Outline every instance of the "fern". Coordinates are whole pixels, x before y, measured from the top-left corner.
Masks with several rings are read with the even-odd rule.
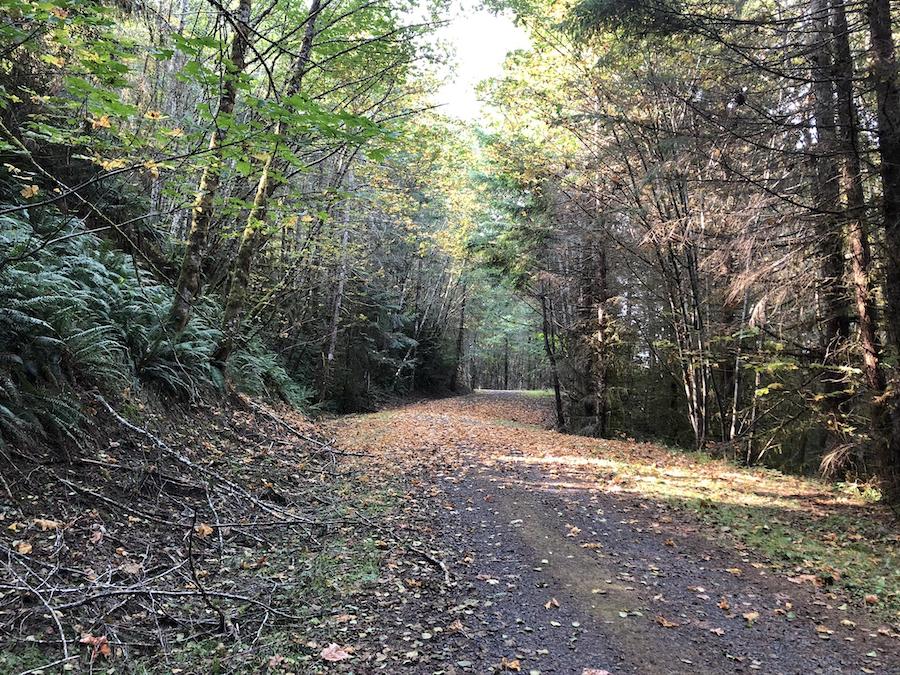
[[[34,243],[50,236],[81,232],[82,224],[46,209],[39,218],[31,213],[27,221],[11,217],[0,218],[0,441],[31,442],[47,438],[74,437],[85,419],[78,406],[75,388],[83,386],[111,389],[136,381],[189,401],[207,392],[224,390],[224,376],[211,362],[211,355],[222,336],[218,328],[222,309],[208,299],[201,302],[186,329],[175,336],[166,327],[172,298],[172,289],[154,282],[128,258],[94,236],[82,233],[37,250]],[[291,379],[275,355],[258,342],[235,354],[228,371],[239,390],[305,405],[311,393]]]

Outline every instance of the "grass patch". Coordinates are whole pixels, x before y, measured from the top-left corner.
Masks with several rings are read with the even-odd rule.
[[[685,452],[651,446],[645,459],[635,448],[648,449],[647,444],[628,450],[602,442],[603,468],[597,478],[618,483],[626,490],[694,512],[710,529],[709,537],[718,541],[723,535],[731,539],[736,548],[759,554],[770,562],[774,570],[796,582],[844,590],[856,605],[866,606],[865,597],[874,594],[878,601],[868,608],[877,618],[894,621],[900,620],[900,535],[891,526],[888,512],[872,504],[878,497],[877,490],[856,485],[829,485],[817,480],[787,476],[774,469],[741,467],[699,452]]]

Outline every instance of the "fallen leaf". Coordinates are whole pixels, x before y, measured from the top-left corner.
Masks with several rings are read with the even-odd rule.
[[[557,599],[554,597],[547,601],[544,605],[545,609],[558,608],[559,608],[560,605]]]
[[[864,596],[864,600],[867,605],[876,605],[879,601],[879,597],[875,594],[868,594]]]
[[[111,655],[111,650],[106,636],[95,636],[89,632],[82,635],[80,642],[81,643],[92,647],[91,659],[92,663],[98,655],[108,657]]]
[[[203,539],[213,533],[213,528],[205,523],[199,523],[194,529],[196,534],[198,538]]]
[[[504,656],[501,660],[500,665],[501,670],[517,672],[521,670],[521,665],[519,659],[508,659]]]
[[[37,195],[40,191],[38,185],[30,185],[23,188],[20,192],[21,196],[26,199],[29,199]]]
[[[665,628],[674,628],[679,626],[680,624],[671,621],[667,619],[661,615],[657,615],[655,618],[657,624]]]
[[[19,554],[26,555],[31,553],[33,549],[32,544],[26,541],[22,540],[15,543],[15,549]]]
[[[750,624],[756,621],[759,617],[759,612],[753,611],[742,614],[743,618]]]
[[[36,518],[33,523],[43,531],[59,529],[62,525],[57,521],[40,518]]]
[[[734,567],[735,568],[726,568],[726,571],[735,576],[741,576],[742,574],[742,570],[743,569]]]
[[[723,596],[722,596],[717,604],[718,607],[723,610],[726,611],[730,609],[730,604],[727,599]]]
[[[321,651],[320,656],[322,659],[330,662],[336,662],[351,658],[351,654],[336,643],[331,643]]]
[[[725,634],[725,630],[720,627],[715,627],[717,628],[710,629],[710,631],[709,632],[718,636],[721,636]]]

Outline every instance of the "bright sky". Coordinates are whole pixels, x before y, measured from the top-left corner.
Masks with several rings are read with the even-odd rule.
[[[503,59],[509,51],[529,47],[529,40],[524,30],[516,26],[509,15],[496,15],[483,9],[476,9],[478,0],[460,0],[454,3],[450,24],[439,29],[437,38],[452,45],[455,55],[453,61],[449,65],[445,83],[435,95],[435,103],[445,104],[439,110],[444,114],[468,121],[477,121],[481,116],[481,105],[477,98],[475,88],[480,81],[501,74]]]

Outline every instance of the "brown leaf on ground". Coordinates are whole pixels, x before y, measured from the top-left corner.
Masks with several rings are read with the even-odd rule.
[[[107,657],[111,656],[111,650],[106,636],[96,636],[90,633],[84,633],[80,640],[81,643],[92,647],[91,660],[93,663],[97,656],[102,656]]]
[[[36,518],[34,521],[35,526],[39,527],[41,531],[55,530],[60,528],[62,525],[57,521],[48,519],[40,518]]]
[[[665,628],[675,628],[680,626],[680,624],[667,619],[661,615],[657,615],[655,618],[656,623]]]
[[[331,662],[336,662],[351,658],[351,654],[346,649],[341,647],[336,643],[330,643],[328,646],[322,649],[320,656],[323,660]]]
[[[213,533],[213,528],[209,525],[205,523],[199,523],[194,529],[196,536],[201,539],[204,539]]]
[[[504,671],[518,672],[521,671],[521,662],[517,659],[508,659],[505,657],[503,657],[499,665],[500,669]]]

